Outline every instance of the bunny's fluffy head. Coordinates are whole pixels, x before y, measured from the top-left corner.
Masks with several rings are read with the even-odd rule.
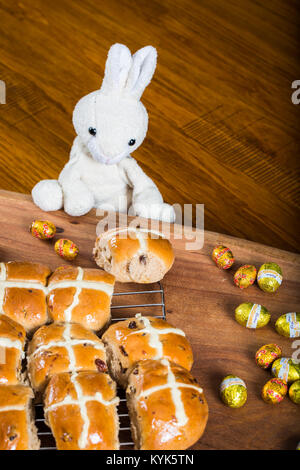
[[[156,66],[157,53],[155,48],[148,46],[139,50],[132,56],[128,48],[120,44],[114,44],[109,51],[105,69],[105,75],[100,89],[85,96],[76,105],[73,115],[73,122],[76,132],[88,149],[94,160],[104,164],[116,164],[140,146],[146,135],[148,124],[148,117],[147,112],[140,100],[142,93],[151,80]]]

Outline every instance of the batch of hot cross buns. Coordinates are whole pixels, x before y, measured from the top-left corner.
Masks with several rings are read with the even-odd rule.
[[[173,264],[174,256],[170,242],[162,236],[150,238],[148,231],[136,230],[129,234],[114,232],[98,237],[94,250],[94,259],[100,268],[90,269],[67,265],[59,267],[52,273],[47,266],[35,263],[14,261],[0,264],[0,449],[38,449],[40,445],[34,421],[33,403],[43,402],[46,424],[50,427],[58,449],[113,450],[120,449],[117,386],[125,389],[135,449],[152,450],[162,449],[181,450],[191,446],[203,435],[208,415],[208,408],[202,389],[190,372],[193,362],[193,353],[183,331],[172,326],[162,319],[139,314],[127,320],[111,323],[111,302],[115,281],[124,282],[153,283],[161,279]]]

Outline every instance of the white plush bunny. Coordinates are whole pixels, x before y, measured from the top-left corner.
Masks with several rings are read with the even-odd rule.
[[[140,146],[146,135],[148,124],[148,114],[140,99],[142,93],[151,80],[156,66],[157,53],[155,48],[148,46],[137,51],[133,56],[125,45],[115,44],[109,50],[101,89],[88,94],[77,103],[73,115],[73,122],[77,135],[73,143],[69,160],[60,174],[58,180],[42,180],[32,189],[32,196],[35,204],[45,211],[53,211],[63,208],[70,216],[80,216],[87,213],[94,207],[106,210],[113,210],[121,212],[129,212],[133,215],[172,222],[176,219],[173,207],[165,203],[156,185],[143,171],[129,154]]]

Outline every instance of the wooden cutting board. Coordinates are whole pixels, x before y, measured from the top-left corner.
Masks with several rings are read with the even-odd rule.
[[[185,331],[192,345],[195,358],[193,372],[204,389],[210,410],[208,423],[204,436],[193,448],[198,449],[294,449],[300,440],[300,409],[286,397],[279,406],[266,405],[260,397],[261,388],[270,377],[270,373],[257,367],[254,360],[255,351],[265,343],[275,342],[282,347],[284,356],[289,357],[293,353],[292,340],[279,336],[274,329],[275,321],[281,314],[300,310],[300,256],[295,254],[220,234],[205,231],[205,245],[200,251],[186,251],[183,240],[173,240],[176,258],[173,268],[163,280],[168,321]],[[79,245],[80,253],[74,264],[86,267],[95,267],[91,254],[96,234],[97,217],[94,211],[80,218],[72,218],[63,212],[45,213],[36,207],[28,196],[0,190],[0,214],[1,220],[0,253],[1,261],[18,260],[28,260],[47,263],[53,268],[63,264],[53,249],[54,241],[41,241],[33,238],[27,230],[33,219],[49,219],[64,231],[59,236],[70,239]],[[277,262],[283,269],[283,284],[275,294],[264,293],[255,285],[243,291],[234,286],[232,279],[236,267],[248,263],[258,266],[267,261]],[[267,326],[256,331],[248,330],[234,321],[234,308],[244,300],[264,304],[272,314],[272,319]],[[246,382],[248,389],[248,400],[244,408],[233,410],[223,405],[219,398],[219,384],[226,374],[236,374]],[[220,271],[211,260],[210,255],[214,246],[221,243],[231,247],[236,260],[233,270]],[[136,289],[137,285],[128,285],[127,290]],[[116,285],[116,290],[123,290],[124,286]]]

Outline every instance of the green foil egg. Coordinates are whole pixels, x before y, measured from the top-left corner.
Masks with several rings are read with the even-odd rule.
[[[275,360],[272,365],[272,375],[283,380],[287,383],[290,383],[300,379],[300,365],[296,364],[291,358],[280,358],[276,360]]]
[[[275,328],[278,333],[283,336],[291,338],[295,338],[300,337],[300,313],[298,312],[291,312],[293,313],[288,313],[280,316],[277,320],[275,324]]]
[[[292,401],[296,404],[300,404],[300,380],[297,380],[290,386],[289,391],[289,396]],[[299,445],[299,449],[300,451],[300,447]]]
[[[222,381],[220,387],[220,394],[221,398],[225,405],[232,408],[240,408],[246,403],[247,399],[247,389],[246,385],[244,381],[238,377],[234,375],[227,375]]]
[[[271,316],[267,309],[263,306],[258,304],[254,304],[250,302],[246,302],[239,305],[235,310],[235,318],[238,323],[243,326],[251,329],[255,329],[260,328],[268,324],[270,320]]]
[[[260,288],[265,292],[274,293],[280,286],[282,282],[283,277],[282,276],[282,271],[279,265],[275,263],[271,262],[270,263],[266,263],[261,266],[258,272],[257,277],[257,281]]]

